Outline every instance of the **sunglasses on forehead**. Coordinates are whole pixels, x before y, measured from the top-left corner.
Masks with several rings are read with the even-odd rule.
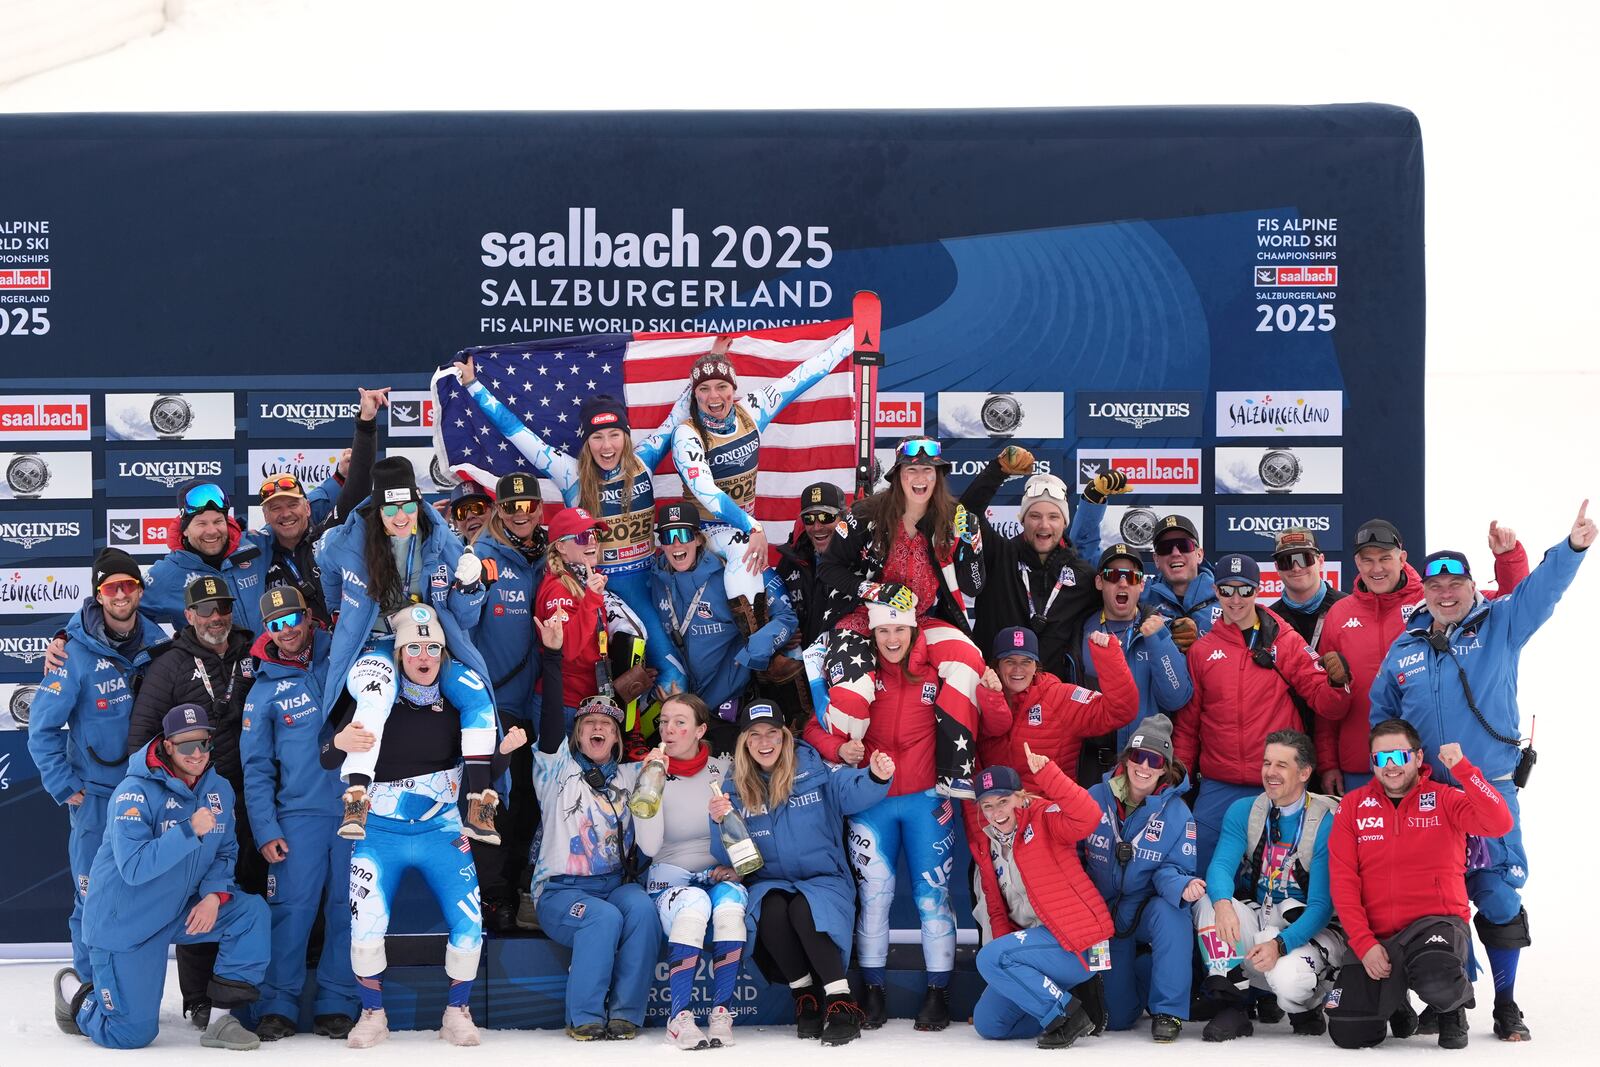
[[[1290,570],[1314,567],[1318,557],[1313,553],[1306,551],[1296,551],[1274,557],[1275,566],[1280,572]]]
[[[299,625],[306,617],[305,613],[296,611],[266,622],[266,629],[270,632],[279,632]]]
[[[1154,552],[1157,556],[1178,553],[1187,553],[1193,551],[1196,545],[1192,538],[1185,537],[1174,537],[1160,540],[1153,547]]]
[[[1142,571],[1124,567],[1115,568],[1107,567],[1100,571],[1101,578],[1108,584],[1117,584],[1122,583],[1136,586],[1141,584],[1144,580],[1144,575]]]
[[[409,516],[415,516],[418,511],[418,504],[415,500],[399,504],[383,504],[382,509],[383,517],[392,518],[401,512]]]
[[[1376,768],[1405,766],[1411,759],[1413,754],[1412,750],[1406,749],[1393,749],[1391,750],[1381,750],[1373,753],[1371,759],[1372,765]]]
[[[541,501],[528,499],[518,499],[514,500],[500,501],[497,505],[502,514],[531,514],[539,505]]]
[[[264,480],[258,492],[263,503],[279,493],[296,492],[303,496],[304,492],[300,482],[294,474],[281,474]]]
[[[212,483],[205,483],[191,487],[184,493],[182,511],[185,516],[192,515],[206,509],[213,509],[224,513],[227,509],[227,496],[219,485]]]

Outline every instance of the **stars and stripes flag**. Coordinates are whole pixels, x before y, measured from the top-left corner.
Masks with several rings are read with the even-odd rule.
[[[576,456],[581,448],[578,412],[583,400],[597,393],[624,398],[635,441],[659,427],[687,386],[688,373],[695,359],[711,350],[718,334],[626,333],[581,336],[466,349],[457,358],[474,357],[478,380],[529,427],[554,448]],[[798,511],[802,488],[816,481],[832,481],[849,493],[854,477],[857,402],[849,359],[786,407],[763,433],[754,515],[767,526],[772,544],[785,539]],[[437,408],[435,447],[446,467],[491,489],[500,475],[532,469],[528,461],[500,436],[450,370],[434,377]],[[735,366],[741,395],[776,381],[853,329],[851,319],[732,335],[728,354]],[[657,504],[680,499],[684,492],[667,450],[654,474]],[[560,494],[545,480],[541,492],[547,501],[560,501]]]

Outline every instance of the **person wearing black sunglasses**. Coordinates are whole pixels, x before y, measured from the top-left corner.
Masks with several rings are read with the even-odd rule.
[[[168,537],[169,553],[151,567],[140,611],[155,622],[179,628],[184,624],[185,590],[199,578],[209,576],[225,582],[232,596],[240,601],[239,625],[255,633],[261,622],[256,616],[256,601],[265,584],[266,567],[261,546],[251,539],[232,513],[231,496],[221,481],[201,478],[188,481],[177,489],[178,512]]]
[[[776,569],[799,621],[799,644],[810,647],[825,631],[832,606],[828,587],[819,584],[817,573],[818,561],[827,551],[838,531],[839,522],[845,508],[845,496],[840,487],[829,482],[818,482],[807,486],[800,495],[800,513],[788,542],[778,546],[779,562]]]
[[[1158,520],[1152,544],[1158,574],[1146,583],[1142,599],[1145,604],[1171,621],[1171,634],[1178,647],[1186,653],[1195,642],[1209,632],[1223,614],[1215,594],[1212,567],[1205,562],[1199,534],[1193,522],[1183,515],[1172,514]]]
[[[238,828],[233,785],[212,766],[213,725],[203,705],[180,703],[164,712],[159,735],[142,746],[142,755],[132,758],[110,804],[106,841],[92,866],[83,933],[90,947],[93,973],[66,1006],[76,1032],[107,1048],[142,1048],[157,1038],[169,946],[208,948],[216,966],[205,987],[205,997],[220,1008],[246,1008],[257,1000],[271,951],[268,906],[257,896],[243,891],[234,878]],[[260,1041],[225,1009],[205,1025],[201,1046],[237,1050],[255,1049]]]
[[[1532,1036],[1515,1001],[1514,986],[1521,949],[1531,944],[1527,913],[1520,896],[1530,870],[1520,828],[1519,790],[1527,785],[1535,757],[1530,743],[1523,746],[1516,687],[1521,650],[1553,613],[1596,537],[1596,521],[1587,516],[1588,500],[1581,505],[1567,537],[1549,549],[1538,566],[1509,595],[1490,600],[1478,592],[1466,555],[1448,549],[1428,554],[1421,571],[1425,604],[1412,615],[1405,631],[1387,651],[1371,690],[1370,720],[1405,719],[1420,733],[1424,751],[1435,751],[1445,738],[1454,738],[1501,795],[1517,824],[1507,835],[1489,842],[1486,864],[1468,874],[1467,888],[1478,910],[1475,923],[1495,977],[1495,1032],[1502,1040],[1525,1041]],[[1455,782],[1449,768],[1435,761],[1430,764],[1439,781]]]
[[[1341,1048],[1370,1047],[1384,1042],[1386,1026],[1399,1039],[1420,1031],[1406,998],[1413,989],[1425,1003],[1441,1048],[1460,1049],[1469,1043],[1465,1007],[1474,997],[1467,969],[1472,940],[1467,928],[1470,887],[1484,848],[1514,828],[1514,813],[1497,788],[1454,742],[1440,744],[1434,758],[1460,785],[1445,784],[1434,772],[1416,728],[1402,719],[1388,719],[1373,726],[1368,739],[1375,779],[1345,795],[1334,820],[1329,842],[1332,898],[1354,959],[1343,967],[1327,999],[1329,1036]],[[1503,1038],[1501,1012],[1497,1004],[1494,1031]],[[1493,942],[1483,937],[1493,961]]]
[[[1209,863],[1229,807],[1237,800],[1259,794],[1261,784],[1260,756],[1267,735],[1283,730],[1303,731],[1303,720],[1296,696],[1318,713],[1335,718],[1349,698],[1348,686],[1335,686],[1318,660],[1308,652],[1303,638],[1270,610],[1256,603],[1260,585],[1259,565],[1247,555],[1227,554],[1214,561],[1215,591],[1223,616],[1186,654],[1195,693],[1177,718],[1176,751],[1179,759],[1203,778],[1192,808],[1198,825],[1198,863],[1203,870]]]

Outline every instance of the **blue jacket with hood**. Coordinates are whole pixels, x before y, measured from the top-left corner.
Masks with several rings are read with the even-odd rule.
[[[260,635],[251,650],[257,661],[256,675],[242,711],[240,747],[246,805],[255,842],[262,844],[285,836],[278,822],[283,814],[324,814],[336,818],[344,786],[337,771],[324,770],[320,761],[322,733],[330,710],[321,703],[332,640],[325,630],[314,631],[309,668],[273,657],[270,632]]]
[[[1371,688],[1370,725],[1396,716],[1415,726],[1435,778],[1449,784],[1458,784],[1436,757],[1441,743],[1459,742],[1467,758],[1490,780],[1510,779],[1519,758],[1518,747],[1496,739],[1470,711],[1463,686],[1463,671],[1479,711],[1492,729],[1507,739],[1520,738],[1520,712],[1517,699],[1519,658],[1523,647],[1550,615],[1575,576],[1584,555],[1565,539],[1547,551],[1541,563],[1511,591],[1489,601],[1479,596],[1462,621],[1447,630],[1450,651],[1435,651],[1429,641],[1433,620],[1425,604],[1417,606],[1404,631],[1386,653]]]
[[[1183,596],[1179,597],[1159,572],[1146,582],[1141,604],[1171,620],[1186,616],[1195,622],[1199,636],[1204,636],[1221,616],[1220,604],[1216,596],[1213,572],[1209,563],[1201,562],[1195,579],[1190,582]]]
[[[1177,785],[1162,787],[1125,817],[1121,817],[1112,782],[1121,771],[1113,768],[1088,793],[1101,810],[1100,824],[1080,845],[1084,868],[1112,911],[1113,920],[1119,930],[1129,926],[1142,901],[1155,894],[1178,909],[1187,909],[1181,893],[1197,875],[1196,825],[1190,810],[1182,798],[1191,784],[1187,776]],[[1134,852],[1126,866],[1116,862],[1117,842],[1131,843]]]
[[[211,892],[241,894],[233,876],[238,849],[234,823],[235,797],[232,786],[209,766],[191,788],[159,759],[159,736],[127,758],[124,777],[108,802],[105,838],[91,869],[83,920],[84,941],[97,948],[115,951],[136,949],[180,919],[199,898]],[[189,819],[202,804],[210,809],[217,822],[204,837],[196,837]]]
[[[764,669],[798,628],[798,620],[788,598],[784,583],[770,567],[763,574],[769,621],[747,640],[743,638],[736,624],[724,587],[725,565],[715,554],[702,549],[693,569],[681,573],[673,571],[665,556],[659,553],[652,565],[651,586],[655,607],[670,640],[681,633],[680,659],[685,662],[690,688],[714,709],[741,694],[754,671]],[[703,590],[692,619],[686,618],[697,591]],[[673,613],[681,625],[687,625],[687,632],[673,628]]]
[[[235,519],[228,517],[228,552],[218,568],[211,568],[182,538],[175,519],[169,531],[169,553],[151,567],[140,607],[140,612],[157,623],[165,623],[179,630],[185,625],[184,594],[189,584],[205,575],[221,576],[234,596],[234,624],[255,633],[262,629],[258,600],[264,591],[268,561],[260,546],[243,531]]]
[[[484,676],[492,686],[497,707],[536,726],[539,716],[534,693],[541,676],[542,653],[533,622],[534,598],[546,571],[542,557],[529,564],[518,548],[502,543],[486,530],[474,541],[472,548],[483,561],[494,560],[499,575],[487,591],[480,618],[472,632],[472,638],[488,669]]]
[[[27,746],[47,791],[59,804],[80,790],[101,799],[109,794],[127,773],[127,743],[135,677],[148,665],[150,649],[168,640],[160,627],[142,615],[136,617],[141,648],[131,661],[116,651],[105,632],[103,608],[91,598],[67,623],[68,660],[60,669],[46,672],[32,703]]]
[[[326,604],[338,614],[322,696],[322,706],[331,714],[344,690],[347,676],[378,621],[379,604],[368,592],[368,576],[363,552],[367,522],[373,517],[370,497],[342,524],[326,533],[316,546]],[[454,570],[465,548],[455,533],[425,507],[419,511],[420,561],[423,584],[445,630],[449,654],[492,684],[490,674],[470,635],[487,596],[482,588],[470,593],[455,585]]]

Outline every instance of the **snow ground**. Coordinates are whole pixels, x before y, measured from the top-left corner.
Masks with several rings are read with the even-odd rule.
[[[1426,151],[1429,246],[1428,509],[1432,546],[1462,546],[1487,574],[1485,531],[1492,517],[1517,528],[1534,561],[1568,530],[1580,498],[1600,498],[1593,434],[1600,370],[1586,297],[1600,220],[1592,188],[1597,142],[1589,122],[1600,7],[1535,0],[1520,5],[1362,0],[1309,10],[1228,3],[1143,5],[1132,23],[1118,5],[895,5],[819,0],[801,7],[710,2],[693,6],[608,3],[603,14],[509,0],[187,0],[187,12],[161,35],[0,89],[0,111],[951,107],[1383,101],[1410,107],[1422,121]],[[1489,1034],[1487,981],[1482,982],[1471,1047],[1457,1060],[1577,1061],[1592,999],[1594,857],[1570,810],[1589,811],[1599,728],[1594,711],[1589,611],[1600,599],[1600,565],[1590,562],[1521,661],[1523,715],[1538,714],[1541,761],[1523,803],[1533,880],[1527,898],[1536,945],[1525,956],[1518,992],[1538,1040],[1526,1050],[1504,1047]],[[49,962],[0,963],[0,1051],[9,1065],[89,1047],[56,1031],[50,1017]],[[460,1054],[427,1034],[396,1034],[392,1044],[486,1065],[572,1051],[601,1066],[652,1053],[653,1043],[574,1048],[558,1033],[486,1032],[484,1048]],[[940,1037],[915,1034],[904,1021],[828,1055],[850,1063],[894,1057],[944,1067],[996,1052],[961,1026]],[[1337,1051],[1324,1039],[1292,1039],[1283,1025],[1242,1045],[1204,1046],[1192,1026],[1172,1055],[1196,1064],[1328,1057]],[[169,980],[160,1056],[198,1047],[196,1034],[178,1021],[175,980]],[[735,1055],[770,1054],[780,1065],[797,1051],[791,1031],[746,1033]],[[263,1056],[342,1057],[344,1050],[306,1036],[263,1049]],[[1144,1031],[1083,1041],[1074,1056],[1148,1049]],[[1387,1054],[1411,1056],[1434,1045],[1415,1038]]]

